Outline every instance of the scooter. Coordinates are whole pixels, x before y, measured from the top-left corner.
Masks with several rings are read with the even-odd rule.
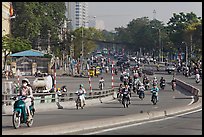
[[[199,83],[200,81],[200,75],[198,74],[197,73],[195,79],[196,83]]]
[[[172,85],[172,90],[174,91],[176,87],[176,82],[173,82]]]
[[[145,82],[145,90],[148,90],[149,88],[149,82]]]
[[[29,121],[27,121],[28,116],[27,115],[24,101],[22,101],[26,99],[26,97],[24,96],[16,96],[18,97],[14,96],[16,97],[11,97],[11,99],[15,100],[15,102],[13,106],[14,110],[13,109],[12,122],[15,129],[16,129],[20,127],[20,125],[24,123],[27,124],[28,127],[31,127],[33,123],[34,119],[33,119],[35,111],[34,107],[34,103],[32,100],[31,105],[30,107],[29,105],[30,114],[32,115],[32,119]]]
[[[122,97],[122,103],[125,109],[127,106],[127,109],[129,104],[128,101],[129,103],[128,94],[124,94],[123,92]]]
[[[78,96],[76,100],[76,108],[77,110],[80,106],[82,110],[84,107],[84,105],[82,105],[82,95],[78,94],[77,93]]]
[[[161,82],[160,84],[160,88],[163,89],[165,88],[165,82]]]
[[[143,100],[145,96],[144,91],[144,89],[140,89],[139,92],[139,97],[142,101]]]
[[[158,93],[156,91],[152,91],[152,95],[151,100],[154,106],[155,104],[156,106],[157,102],[158,102],[156,93]]]

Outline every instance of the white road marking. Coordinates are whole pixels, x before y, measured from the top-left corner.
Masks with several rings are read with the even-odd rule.
[[[191,96],[192,100],[191,101],[188,105],[191,105],[194,101],[194,96]]]
[[[156,122],[160,121],[174,118],[185,115],[197,112],[202,111],[202,107],[201,109],[196,110],[189,112],[188,112],[181,114],[170,117],[167,117],[160,119],[148,121],[146,121],[138,123],[127,125],[116,127],[106,129],[99,131],[89,133],[83,134],[85,135],[98,134],[99,133],[106,132],[114,130],[122,129],[123,128],[127,128],[132,126],[136,126],[148,123]]]

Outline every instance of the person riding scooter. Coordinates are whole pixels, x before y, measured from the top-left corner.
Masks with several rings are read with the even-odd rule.
[[[27,121],[30,121],[32,118],[32,114],[31,116],[29,106],[31,106],[33,99],[34,99],[32,89],[30,85],[30,83],[28,79],[26,78],[25,77],[22,81],[22,85],[19,89],[19,94],[20,96],[24,96],[26,97],[25,100],[23,100],[25,103],[26,108],[25,106],[26,110],[26,111],[28,115],[28,117]]]
[[[160,87],[163,89],[165,86],[165,79],[162,77],[161,76],[160,83]]]

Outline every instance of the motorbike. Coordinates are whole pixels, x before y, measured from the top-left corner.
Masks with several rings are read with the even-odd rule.
[[[197,73],[195,79],[196,83],[199,83],[200,81],[200,75],[198,74]]]
[[[160,84],[160,88],[163,89],[165,88],[165,82],[161,82]]]
[[[120,81],[123,82],[124,76],[122,74],[120,77]]]
[[[102,90],[103,90],[104,87],[104,83],[103,82],[99,82],[99,89]]]
[[[123,102],[122,101],[122,94],[123,93],[119,92],[118,91],[117,96],[119,103]]]
[[[142,101],[143,100],[145,96],[144,91],[145,90],[141,89],[139,91],[139,97]]]
[[[135,84],[133,84],[133,92],[136,93],[137,87],[137,85]]]
[[[32,115],[32,119],[29,121],[27,121],[28,116],[26,111],[25,104],[23,100],[27,99],[26,98],[25,96],[16,96],[18,97],[14,96],[16,97],[11,97],[12,100],[15,100],[15,102],[13,106],[14,111],[13,109],[12,122],[15,129],[16,129],[20,127],[20,125],[24,123],[27,124],[28,127],[31,127],[33,124],[34,119],[33,119],[35,111],[34,107],[34,103],[32,100],[31,105],[30,107],[29,105],[30,114]]]
[[[157,99],[157,95],[156,94],[157,92],[156,91],[152,91],[152,95],[151,100],[153,104],[153,105],[157,105],[156,104],[158,100]]]
[[[115,75],[117,75],[118,71],[119,70],[115,69]]]
[[[81,99],[82,95],[78,94],[77,93],[78,96],[76,100],[76,108],[78,109],[80,106],[82,110],[84,107],[82,104],[82,97]]]
[[[145,82],[145,90],[148,90],[149,88],[149,82]]]
[[[172,90],[174,91],[176,87],[176,82],[173,82],[172,85]]]
[[[129,103],[129,102],[128,94],[127,93],[123,93],[122,96],[122,103],[125,109],[125,107],[128,107]]]

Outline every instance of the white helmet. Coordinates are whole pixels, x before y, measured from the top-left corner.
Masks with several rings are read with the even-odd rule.
[[[30,84],[29,80],[27,78],[23,78],[25,79],[22,79],[22,83],[25,82],[28,84]]]

